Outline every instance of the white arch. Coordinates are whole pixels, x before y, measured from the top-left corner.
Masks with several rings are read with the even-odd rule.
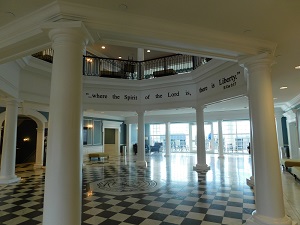
[[[37,126],[37,131],[36,150],[36,160],[34,166],[34,168],[40,168],[43,166],[44,148],[44,131],[48,122],[45,116],[44,116],[39,112],[35,110],[28,108],[22,107],[24,108],[19,108],[18,115],[24,115],[30,118],[36,122]],[[0,114],[0,124],[2,124],[5,119],[5,112],[4,112]],[[0,139],[1,137],[1,132],[0,134]]]

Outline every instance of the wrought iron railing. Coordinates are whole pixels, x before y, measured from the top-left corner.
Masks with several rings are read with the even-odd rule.
[[[50,48],[34,54],[31,56],[38,58],[47,62],[52,63],[53,61],[53,56],[54,52],[53,49]]]
[[[210,58],[178,54],[149,60],[142,61],[124,60],[119,59],[103,58],[95,56],[91,54],[87,53],[87,55],[83,56],[83,75],[88,76],[96,76],[112,78],[133,79],[151,79],[156,77],[160,77],[173,75],[177,74],[188,73],[209,61]],[[32,55],[35,57],[51,63],[53,62],[53,55],[54,53],[52,49],[48,49]]]
[[[90,76],[96,76],[112,78],[135,79],[149,79],[153,78],[185,73],[191,72],[193,70],[209,61],[211,59],[201,57],[177,54],[177,55],[142,61],[122,60],[119,59],[103,58],[91,56],[83,56],[83,75]]]

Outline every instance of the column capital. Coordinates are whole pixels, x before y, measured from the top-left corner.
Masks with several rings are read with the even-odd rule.
[[[200,110],[204,110],[206,107],[206,105],[202,104],[204,105],[198,105],[195,107],[196,111]]]
[[[143,114],[144,115],[145,114],[145,110],[136,110],[136,113],[139,115]]]
[[[252,70],[261,68],[262,66],[266,66],[271,67],[274,63],[274,57],[271,55],[267,53],[263,53],[263,54],[253,56],[240,60],[239,61],[239,65],[243,67],[247,70]]]
[[[17,104],[22,103],[22,100],[10,97],[6,97],[8,98],[1,99],[7,104]]]
[[[78,42],[82,41],[82,44],[85,45],[89,42],[94,43],[94,39],[88,31],[82,21],[68,21],[66,22],[52,22],[44,24],[45,25],[41,28],[44,30],[48,33],[51,40],[57,45],[62,44],[73,42],[77,40]]]
[[[275,109],[274,107],[275,117],[277,118],[281,117],[279,118],[283,117],[283,115],[284,111],[280,108],[276,107]]]
[[[288,122],[291,122],[296,121],[296,111],[294,110],[290,110],[286,112],[282,115],[286,117]]]

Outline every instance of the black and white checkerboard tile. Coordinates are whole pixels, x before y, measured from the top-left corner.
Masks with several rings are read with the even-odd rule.
[[[130,224],[154,225],[159,224],[163,225],[172,224],[186,224],[190,225],[197,224],[207,225],[220,224],[242,224],[251,214],[255,207],[254,197],[251,189],[245,185],[245,179],[248,174],[242,174],[240,169],[238,175],[236,170],[230,170],[223,173],[213,167],[209,172],[198,174],[191,169],[192,165],[181,164],[177,166],[187,166],[190,170],[187,175],[185,181],[175,180],[170,176],[163,180],[162,185],[154,191],[131,194],[130,193],[115,195],[108,192],[104,193],[96,191],[91,192],[89,188],[90,183],[116,177],[124,178],[133,177],[142,177],[158,181],[162,177],[153,175],[153,172],[166,167],[161,167],[162,159],[155,156],[146,159],[150,166],[146,169],[135,167],[133,163],[121,163],[116,159],[108,162],[100,163],[92,161],[87,163],[83,170],[82,218],[82,225],[99,224],[108,225],[121,224],[123,225]],[[0,186],[0,224],[7,224],[11,225],[20,224],[27,225],[42,224],[43,197],[44,181],[44,170],[34,171],[31,165],[21,165],[15,170],[22,175],[22,180],[19,184],[4,185]],[[188,157],[195,157],[194,154]],[[172,172],[167,170],[167,174]],[[214,166],[212,162],[210,164]]]

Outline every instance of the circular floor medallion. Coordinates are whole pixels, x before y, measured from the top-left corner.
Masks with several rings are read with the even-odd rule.
[[[156,190],[161,187],[160,183],[150,179],[142,177],[131,178],[125,177],[118,177],[116,178],[107,178],[100,181],[95,181],[97,182],[90,183],[90,190],[94,192],[101,192],[109,194],[116,194],[118,195],[123,194],[128,194],[143,193],[152,192]]]

